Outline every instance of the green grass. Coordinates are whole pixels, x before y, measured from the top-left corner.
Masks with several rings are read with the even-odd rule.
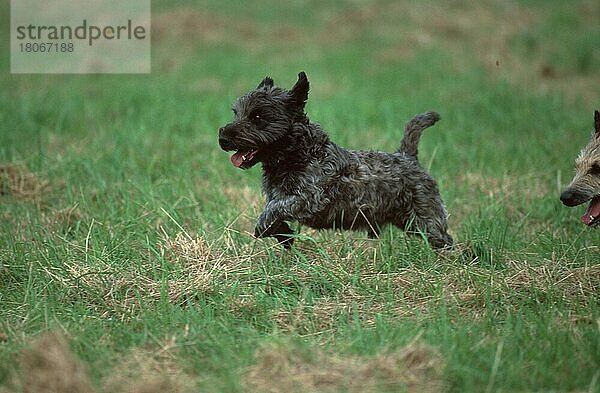
[[[579,221],[583,208],[567,209],[557,200],[561,189],[572,177],[575,156],[589,138],[593,110],[598,108],[600,8],[592,1],[564,2],[451,2],[410,6],[383,1],[370,3],[276,2],[264,0],[253,5],[230,2],[153,2],[153,27],[164,32],[154,40],[152,75],[10,75],[7,62],[0,64],[0,389],[19,392],[45,366],[68,381],[66,363],[44,360],[48,343],[38,339],[53,331],[66,338],[69,348],[56,344],[60,356],[84,368],[97,392],[128,391],[141,380],[155,391],[275,391],[287,385],[300,391],[448,391],[452,392],[563,391],[600,391],[600,231],[584,228]],[[333,140],[346,147],[392,150],[400,143],[402,125],[414,114],[428,110],[440,111],[443,120],[423,136],[419,157],[438,181],[450,214],[450,225],[458,250],[437,254],[419,239],[409,238],[394,228],[385,229],[380,241],[367,240],[364,233],[316,232],[303,227],[291,252],[252,237],[254,221],[262,209],[259,168],[239,172],[216,144],[217,129],[231,119],[230,103],[269,74],[282,86],[292,86],[299,70],[306,70],[312,86],[306,112],[329,132]]]

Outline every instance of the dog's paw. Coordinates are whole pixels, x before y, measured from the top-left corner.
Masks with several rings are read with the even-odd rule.
[[[261,228],[260,222],[256,225],[254,236],[258,238],[273,237],[287,249],[289,249],[293,243],[293,238],[289,236],[295,233],[293,231],[286,222],[282,221],[275,221],[272,225],[265,229]]]
[[[269,237],[269,227],[264,227],[264,225],[260,225],[258,222],[257,224],[254,231],[254,237],[259,238]]]
[[[256,225],[254,235],[255,237],[260,238],[269,237],[278,234],[293,234],[293,232],[287,223],[283,221],[276,221],[267,226],[264,222],[259,220]]]
[[[266,231],[261,229],[257,226],[256,225],[254,232],[254,237],[258,238],[262,238],[267,237],[266,232]]]
[[[257,238],[262,238],[270,236],[271,232],[270,229],[274,223],[272,221],[268,219],[266,214],[264,211],[259,217],[256,224],[255,229],[254,236]]]
[[[269,229],[277,241],[284,246],[284,248],[288,249],[292,246],[294,239],[288,235],[294,234],[293,230],[289,226],[286,222],[282,221],[278,221],[273,224],[271,228]]]
[[[290,249],[292,245],[294,240],[292,237],[285,235],[274,235],[275,238],[284,248],[289,250]]]

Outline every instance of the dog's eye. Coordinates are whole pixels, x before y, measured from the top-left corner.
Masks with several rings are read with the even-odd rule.
[[[262,116],[258,113],[254,112],[256,113],[252,113],[249,117],[251,122],[252,122],[255,124],[260,124],[264,121],[263,120]]]
[[[596,176],[599,176],[600,174],[600,164],[598,163],[594,163],[588,171],[588,174]]]

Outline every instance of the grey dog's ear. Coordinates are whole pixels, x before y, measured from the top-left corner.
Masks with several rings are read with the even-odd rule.
[[[274,83],[273,79],[271,77],[267,76],[260,82],[256,89],[258,89],[257,90],[265,88],[269,88],[273,87]]]
[[[294,102],[304,108],[304,106],[308,97],[309,86],[309,82],[306,75],[304,71],[303,71],[298,74],[298,80],[295,84],[290,91],[290,97]]]
[[[595,110],[594,127],[595,131],[595,135],[596,139],[600,139],[600,114],[598,110]]]

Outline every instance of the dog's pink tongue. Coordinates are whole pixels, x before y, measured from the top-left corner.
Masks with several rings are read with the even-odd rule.
[[[593,198],[584,214],[581,218],[581,222],[586,225],[592,224],[600,215],[600,196],[595,196],[597,197]]]
[[[239,168],[242,164],[244,162],[243,155],[245,153],[241,152],[236,152],[230,157],[231,161],[234,166]]]

